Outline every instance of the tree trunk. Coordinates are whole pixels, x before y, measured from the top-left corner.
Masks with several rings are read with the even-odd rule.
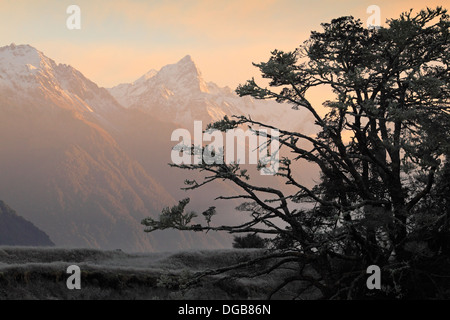
[[[401,261],[407,259],[408,257],[407,251],[405,249],[405,244],[407,233],[407,229],[406,225],[407,221],[407,212],[405,204],[394,204],[394,223],[393,234],[392,238],[397,259]]]

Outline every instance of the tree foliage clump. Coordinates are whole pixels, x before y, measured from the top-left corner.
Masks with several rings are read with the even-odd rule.
[[[294,192],[253,184],[248,172],[234,164],[212,164],[174,165],[183,169],[198,170],[209,174],[204,182],[189,182],[187,189],[195,189],[217,180],[229,181],[242,189],[242,194],[220,199],[241,199],[246,201],[240,209],[249,213],[250,221],[234,226],[201,225],[143,221],[151,227],[158,228],[168,226],[186,230],[222,230],[234,233],[256,233],[273,235],[275,247],[265,258],[277,257],[276,265],[267,269],[267,273],[295,260],[299,264],[298,275],[287,279],[279,289],[293,281],[303,281],[319,290],[324,298],[337,299],[379,297],[402,298],[450,298],[449,224],[450,86],[450,27],[447,11],[440,7],[416,13],[404,12],[399,18],[388,20],[386,27],[370,30],[365,28],[360,20],[350,17],[340,17],[322,25],[323,31],[314,31],[305,43],[292,52],[273,51],[268,61],[254,64],[269,82],[269,87],[260,87],[253,78],[235,91],[241,96],[250,96],[256,99],[271,99],[292,105],[294,109],[305,109],[313,117],[317,132],[315,136],[279,129],[279,144],[292,155],[281,158],[278,177],[294,188]],[[257,134],[263,134],[257,128],[270,129],[274,128],[245,116],[237,116],[232,120],[227,118],[209,127],[222,130],[246,125]],[[295,173],[301,160],[314,163],[321,172],[321,181],[310,189]],[[366,288],[367,268],[377,264],[383,272],[383,289],[375,292]],[[315,88],[329,88],[334,97],[318,106],[309,100],[309,92]],[[317,272],[313,275],[304,272],[309,265]]]
[[[263,238],[254,233],[252,234],[248,234],[245,236],[235,236],[233,240],[233,247],[236,248],[242,249],[249,248],[266,248],[267,246],[267,241]]]

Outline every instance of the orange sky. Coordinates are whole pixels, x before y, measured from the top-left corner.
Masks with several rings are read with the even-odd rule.
[[[162,1],[124,0],[98,0],[94,1],[80,0],[46,0],[34,1],[22,0],[10,1],[0,0],[0,32],[1,46],[11,44],[31,44],[59,63],[70,64],[101,86],[109,87],[120,83],[134,81],[150,69],[158,69],[167,64],[176,62],[189,53],[201,70],[206,80],[215,82],[222,86],[228,85],[233,88],[250,78],[257,75],[257,71],[250,63],[267,60],[272,49],[292,50],[309,37],[310,30],[320,30],[320,23],[342,15],[352,15],[366,21],[370,14],[366,12],[368,7],[374,4],[380,6],[382,22],[412,8],[419,10],[426,7],[445,6],[445,1],[420,1],[416,0],[384,1],[347,0],[337,1],[269,0],[169,0]],[[66,7],[76,3],[81,9],[81,30],[67,30],[66,25]]]

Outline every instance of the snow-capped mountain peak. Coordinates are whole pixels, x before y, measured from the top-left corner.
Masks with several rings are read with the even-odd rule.
[[[194,61],[190,55],[187,55],[177,62],[178,63],[168,65],[162,68],[161,71],[164,72],[164,70],[171,70],[171,73],[175,71],[179,73],[190,74],[194,74],[198,76],[199,77],[201,77],[201,72]]]
[[[187,55],[176,63],[164,66],[159,71],[151,70],[132,83],[126,83],[120,84],[108,90],[120,104],[126,107],[130,107],[138,105],[142,106],[161,103],[170,100],[174,97],[186,97],[209,92],[209,87],[203,78],[200,70],[195,63],[190,55]]]
[[[240,98],[228,87],[222,88],[212,82],[205,81],[200,70],[195,63],[190,55],[186,56],[174,64],[166,65],[157,72],[151,71],[132,83],[119,85],[110,89],[109,92],[125,107],[139,109],[149,113],[164,121],[169,120],[187,127],[191,127],[195,120],[203,121],[204,125],[222,119],[226,115],[251,115],[253,119],[277,125],[281,125],[291,129],[299,126],[305,126],[306,115],[295,111],[288,105],[281,105],[273,101],[265,101],[255,100],[249,97]]]
[[[0,48],[0,96],[2,96],[2,101],[9,103],[8,97],[14,97],[15,101],[20,100],[37,101],[47,101],[45,104],[49,106],[48,101],[52,101],[54,106],[70,109],[83,113],[85,112],[94,113],[101,111],[106,111],[110,108],[115,108],[120,107],[105,89],[99,87],[94,83],[86,78],[78,71],[69,65],[59,64],[46,56],[40,51],[29,45],[17,45],[13,44],[6,46]]]
[[[8,62],[11,66],[16,65],[22,65],[25,61],[36,68],[43,68],[48,65],[50,59],[46,58],[44,54],[33,47],[29,45],[16,45],[12,42],[9,46],[5,46],[0,48],[0,59],[4,62]]]
[[[25,85],[32,78],[39,74],[50,76],[52,75],[52,71],[56,66],[55,62],[47,57],[41,52],[29,45],[15,45],[13,42],[11,45],[2,47],[0,49],[0,77],[1,81],[0,85],[5,85],[9,82],[16,80],[15,85]]]
[[[164,85],[168,89],[172,91],[181,93],[196,92],[208,92],[208,87],[202,76],[201,72],[189,54],[176,63],[164,66],[153,78],[157,85]]]

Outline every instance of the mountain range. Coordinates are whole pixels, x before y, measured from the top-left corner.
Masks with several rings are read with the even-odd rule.
[[[165,66],[158,71],[152,69],[134,82],[121,84],[109,89],[110,94],[121,104],[127,108],[137,109],[148,113],[164,121],[168,120],[191,129],[194,121],[202,121],[205,125],[212,122],[222,120],[225,115],[251,115],[254,119],[268,124],[277,125],[283,124],[283,128],[293,130],[302,128],[304,130],[312,126],[311,118],[304,112],[296,112],[288,105],[280,104],[274,101],[267,101],[255,100],[249,97],[240,97],[228,87],[222,88],[212,82],[205,81],[200,70],[189,54],[178,62]]]
[[[47,233],[57,246],[114,249],[118,248],[129,251],[156,251],[198,248],[222,248],[230,246],[230,236],[215,233],[205,234],[170,231],[145,234],[139,221],[148,216],[157,217],[163,207],[175,204],[183,196],[193,197],[192,208],[196,210],[206,209],[216,196],[236,191],[229,186],[219,182],[209,188],[186,195],[180,188],[189,174],[168,166],[172,144],[170,137],[174,129],[182,127],[192,128],[194,120],[201,120],[204,124],[221,119],[224,115],[245,114],[257,119],[296,128],[306,128],[312,124],[309,118],[275,102],[257,101],[250,98],[240,98],[228,88],[221,88],[211,82],[206,82],[191,57],[187,56],[175,64],[165,66],[158,71],[151,70],[134,82],[107,89],[100,87],[71,66],[57,63],[29,45],[11,45],[0,48],[0,157],[0,196],[25,218]],[[235,202],[217,205],[226,214],[221,222],[231,223],[240,218],[233,210]]]

